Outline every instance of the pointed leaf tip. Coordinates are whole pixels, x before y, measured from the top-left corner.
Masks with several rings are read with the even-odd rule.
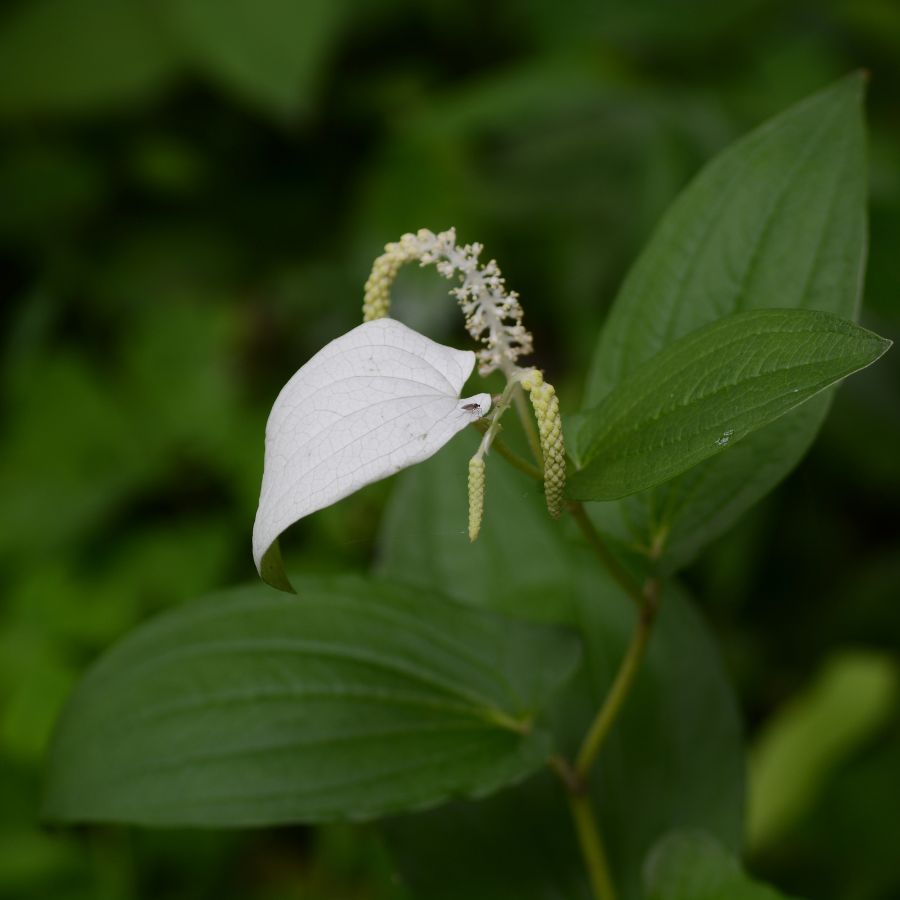
[[[877,361],[889,347],[891,342],[838,316],[818,311],[794,309],[756,309],[723,318],[676,341],[623,380],[599,405],[581,416],[580,443],[583,465],[570,479],[570,495],[579,500],[614,500],[665,482],[718,453],[820,393],[823,389]]]

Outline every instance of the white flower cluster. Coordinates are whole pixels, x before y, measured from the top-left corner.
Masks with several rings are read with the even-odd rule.
[[[385,254],[377,260],[366,288],[364,313],[367,318],[387,315],[390,285],[400,265],[417,258],[421,265],[433,264],[441,275],[449,279],[459,277],[461,284],[450,291],[458,300],[466,318],[467,331],[484,346],[478,352],[480,374],[485,375],[500,367],[509,377],[514,371],[519,357],[532,353],[532,337],[522,324],[523,312],[516,293],[506,290],[505,281],[494,259],[481,266],[479,259],[483,246],[477,243],[457,246],[455,228],[436,234],[424,228],[414,234],[405,234],[399,242],[386,245]]]
[[[552,517],[557,518],[563,510],[566,466],[558,399],[553,388],[537,369],[522,369],[517,362],[519,357],[532,353],[532,336],[522,325],[523,311],[516,293],[508,290],[495,260],[480,265],[481,243],[457,245],[455,228],[436,234],[426,229],[403,235],[399,241],[387,244],[384,253],[376,259],[365,287],[363,310],[364,321],[369,322],[389,316],[392,285],[401,266],[416,260],[423,266],[432,265],[447,279],[459,278],[459,286],[450,289],[464,312],[467,330],[483,346],[477,352],[480,375],[486,375],[500,368],[508,384],[495,405],[495,409],[478,450],[469,463],[469,537],[473,542],[478,535],[484,510],[485,478],[485,458],[498,432],[500,418],[522,388],[529,392],[538,426],[540,446],[534,453],[542,465],[547,507]]]

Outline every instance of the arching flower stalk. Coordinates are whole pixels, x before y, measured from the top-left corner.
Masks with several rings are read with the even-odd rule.
[[[484,506],[485,472],[484,460],[498,432],[500,418],[516,397],[516,387],[521,384],[530,394],[540,437],[540,446],[535,453],[543,467],[546,501],[550,515],[558,517],[562,509],[565,480],[565,458],[558,400],[554,390],[537,368],[522,369],[517,359],[532,352],[533,339],[522,323],[523,312],[517,293],[508,290],[495,259],[483,264],[478,261],[483,248],[479,243],[456,245],[456,232],[453,228],[437,234],[425,229],[403,235],[399,241],[387,244],[384,253],[376,259],[365,287],[363,310],[364,322],[387,316],[390,310],[390,289],[400,267],[416,260],[421,266],[434,265],[441,275],[459,282],[451,291],[461,305],[469,334],[482,345],[477,354],[480,374],[484,376],[499,369],[507,379],[506,388],[495,405],[493,414],[480,446],[469,465],[469,538],[474,541],[479,531]]]
[[[400,241],[386,244],[384,253],[375,259],[371,271],[364,288],[363,321],[367,322],[388,316],[390,311],[390,295],[391,287],[401,267],[420,258],[422,252],[416,235],[408,233],[402,236]]]
[[[481,244],[457,245],[455,228],[436,234],[426,229],[403,235],[400,241],[387,244],[384,253],[376,259],[365,289],[363,309],[364,321],[387,316],[390,308],[390,288],[399,270],[404,264],[417,260],[423,266],[433,264],[441,275],[448,279],[458,278],[460,285],[450,290],[458,300],[466,318],[466,327],[473,338],[484,346],[478,351],[479,373],[484,377],[499,368],[509,378],[515,373],[517,359],[532,352],[533,344],[532,337],[522,324],[523,313],[517,293],[506,291],[505,281],[495,260],[480,265]]]

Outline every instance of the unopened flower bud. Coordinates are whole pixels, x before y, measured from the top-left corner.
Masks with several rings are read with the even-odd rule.
[[[541,449],[544,459],[544,479],[545,499],[549,513],[554,518],[558,518],[562,511],[566,476],[565,453],[558,399],[554,387],[550,384],[544,381],[542,373],[535,368],[525,374],[520,382],[523,388],[529,392],[538,427]]]
[[[375,260],[369,277],[364,287],[363,321],[366,322],[389,316],[392,285],[401,267],[418,258],[420,252],[416,236],[410,234],[404,234],[399,241],[385,245],[385,252]]]
[[[468,467],[468,498],[469,502],[468,519],[468,535],[471,542],[475,541],[479,533],[483,516],[485,488],[485,466],[484,459],[477,454],[470,459]]]

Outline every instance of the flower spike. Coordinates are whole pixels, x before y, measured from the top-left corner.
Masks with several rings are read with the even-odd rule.
[[[505,281],[494,259],[482,265],[478,260],[483,248],[479,243],[457,246],[455,228],[436,234],[426,229],[403,235],[399,242],[386,244],[384,255],[377,258],[365,287],[363,312],[365,321],[389,315],[390,288],[401,266],[416,259],[422,266],[434,264],[441,275],[449,280],[457,276],[461,284],[450,291],[458,300],[466,319],[466,326],[471,336],[483,345],[478,352],[479,374],[486,375],[500,367],[509,378],[516,369],[518,357],[532,353],[532,337],[522,324],[523,312],[517,293],[506,290]]]
[[[468,535],[471,543],[475,541],[479,533],[483,516],[486,478],[485,477],[485,462],[479,452],[469,460],[468,471],[468,496],[469,502],[468,525]]]
[[[538,427],[542,452],[544,457],[544,477],[545,499],[549,513],[554,518],[558,518],[562,512],[566,475],[565,452],[558,398],[552,385],[544,381],[542,373],[536,369],[531,369],[524,374],[520,382],[523,388],[529,392]]]
[[[367,322],[388,316],[390,309],[390,293],[391,287],[400,269],[403,265],[420,258],[421,254],[419,243],[415,235],[405,233],[399,242],[388,243],[385,247],[385,252],[375,260],[369,277],[364,288],[363,321]]]

